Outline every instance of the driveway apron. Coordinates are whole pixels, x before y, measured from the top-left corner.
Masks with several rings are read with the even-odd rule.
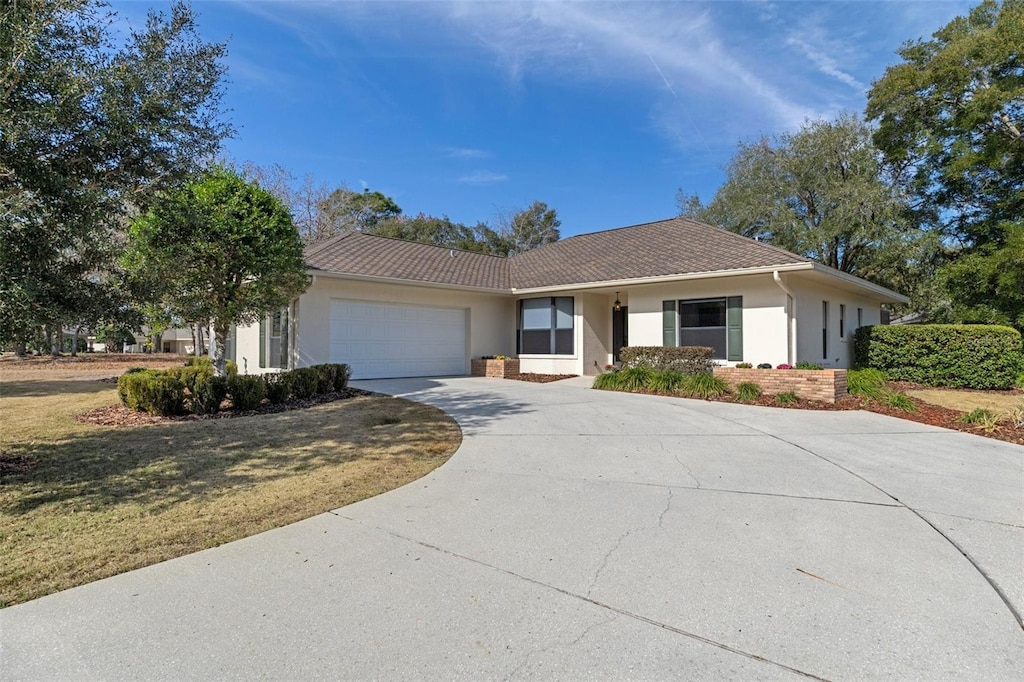
[[[436,405],[459,421],[465,440],[456,455],[437,471],[398,490],[276,530],[0,611],[0,663],[4,679],[453,679],[868,679],[1024,679],[1024,447],[863,412],[812,412],[592,391],[586,378],[541,385],[480,377],[360,382],[359,386]]]

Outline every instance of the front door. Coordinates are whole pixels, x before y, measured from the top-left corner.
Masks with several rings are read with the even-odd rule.
[[[613,362],[617,363],[620,362],[620,351],[622,347],[628,346],[628,307],[624,306],[619,310],[613,310],[612,319],[612,324]]]

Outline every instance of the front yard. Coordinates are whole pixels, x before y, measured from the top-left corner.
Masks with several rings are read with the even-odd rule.
[[[106,427],[76,421],[77,414],[117,403],[115,385],[97,380],[122,373],[125,364],[104,365],[88,362],[1,359],[0,366],[0,554],[4,569],[0,578],[0,607],[217,545],[306,518],[389,490],[421,477],[447,460],[462,441],[457,424],[437,409],[385,396],[365,396],[284,412],[233,418],[165,422],[140,426]],[[181,365],[178,358],[161,366]]]

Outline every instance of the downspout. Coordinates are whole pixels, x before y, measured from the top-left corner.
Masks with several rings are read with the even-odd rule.
[[[773,279],[778,286],[787,294],[787,302],[786,306],[787,318],[787,363],[795,366],[797,354],[796,342],[797,338],[797,319],[795,313],[795,296],[791,289],[785,284],[780,275],[778,269],[773,272]]]

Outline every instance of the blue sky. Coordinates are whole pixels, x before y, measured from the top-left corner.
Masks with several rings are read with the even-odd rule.
[[[867,88],[897,59],[895,51],[905,40],[925,37],[977,3],[939,0],[876,2],[796,2],[780,1],[535,3],[531,2],[297,2],[192,0],[205,39],[229,42],[227,104],[238,135],[227,143],[227,155],[235,161],[282,165],[300,178],[308,173],[326,185],[376,189],[394,198],[407,214],[422,212],[472,224],[541,199],[559,211],[563,236],[661,219],[675,214],[678,187],[710,200],[739,141],[796,130],[804,120],[863,110]],[[124,21],[141,27],[147,9],[163,3],[116,0],[111,4]]]

